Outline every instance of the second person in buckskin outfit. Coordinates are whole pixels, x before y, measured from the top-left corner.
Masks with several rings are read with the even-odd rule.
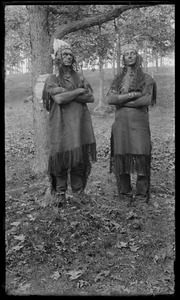
[[[123,62],[124,66],[119,74],[113,80],[108,94],[107,101],[109,105],[116,105],[115,117],[115,121],[112,126],[111,145],[111,172],[113,168],[117,181],[117,183],[120,199],[126,199],[133,200],[131,180],[131,173],[136,172],[137,176],[135,198],[136,200],[146,202],[149,200],[150,192],[151,140],[150,131],[148,106],[154,104],[156,99],[156,84],[152,77],[148,74],[143,72],[141,62],[142,64],[142,57],[138,54],[137,43],[131,43],[124,46],[123,51]]]

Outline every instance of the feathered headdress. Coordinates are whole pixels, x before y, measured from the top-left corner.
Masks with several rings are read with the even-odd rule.
[[[70,49],[72,52],[72,49],[70,45],[71,44],[69,44],[66,42],[65,41],[54,38],[53,46],[54,54],[51,54],[52,58],[55,59],[56,54],[59,49],[61,51],[65,49]]]

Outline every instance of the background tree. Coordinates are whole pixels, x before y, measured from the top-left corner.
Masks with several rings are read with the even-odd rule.
[[[52,65],[52,58],[51,58],[49,45],[50,43],[50,39],[48,23],[48,6],[36,5],[31,5],[27,7],[29,15],[30,29],[31,52],[32,62],[32,82],[33,90],[38,78],[40,74],[52,73],[53,70]],[[34,129],[34,138],[35,154],[36,152],[33,168],[34,172],[40,172],[46,169],[47,165],[48,141],[48,137],[47,114],[41,103],[39,101],[33,93],[33,107]]]
[[[5,64],[6,70],[10,71],[10,73],[14,72],[15,70],[15,66],[17,71],[20,70],[22,62],[23,62],[24,58],[29,58],[30,56],[30,47],[29,24],[29,19],[27,11],[25,6],[24,5],[20,6],[15,5],[13,6],[6,6],[5,11]]]
[[[156,56],[156,60],[160,54],[160,53],[164,55],[172,51],[174,47],[174,5],[159,5],[143,8],[139,8],[128,11],[128,13],[124,12],[121,16],[121,19],[124,19],[124,23],[123,30],[122,39],[127,40],[136,39],[142,51],[144,58],[144,69],[147,70],[147,62],[148,54],[147,56],[148,49],[152,49],[153,56]]]

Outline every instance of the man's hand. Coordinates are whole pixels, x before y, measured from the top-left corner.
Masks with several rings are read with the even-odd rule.
[[[128,94],[130,99],[136,99],[142,96],[142,93],[140,92],[129,92]]]
[[[53,88],[51,95],[52,95],[52,96],[57,94],[66,92],[67,90],[65,88],[61,87],[57,87]]]
[[[79,95],[85,94],[86,91],[85,88],[78,88],[77,90]]]

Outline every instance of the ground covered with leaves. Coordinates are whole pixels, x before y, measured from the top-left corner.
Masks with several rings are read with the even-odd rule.
[[[174,212],[175,208],[174,193],[174,87],[174,76],[171,70],[162,70],[153,77],[157,80],[158,90],[157,105],[149,110],[152,142],[151,198],[148,205],[135,202],[132,206],[118,198],[114,175],[109,173],[109,143],[111,127],[114,119],[113,113],[103,116],[92,114],[94,129],[97,143],[98,161],[93,166],[86,190],[87,196],[87,204],[78,206],[73,203],[70,188],[68,192],[68,197],[66,205],[59,215],[48,192],[48,180],[45,174],[38,175],[33,173],[31,169],[32,161],[34,157],[32,103],[23,100],[30,95],[29,74],[6,77],[5,125],[6,183],[6,235],[6,293],[11,295],[143,295],[174,294],[175,284],[174,266],[175,260],[175,227]],[[98,79],[98,71],[86,75],[95,90],[96,99],[98,99],[98,87],[93,81]],[[133,189],[135,186],[136,176],[132,175]],[[109,83],[110,79],[107,72],[105,80]],[[91,112],[93,107],[95,103],[89,107]]]

